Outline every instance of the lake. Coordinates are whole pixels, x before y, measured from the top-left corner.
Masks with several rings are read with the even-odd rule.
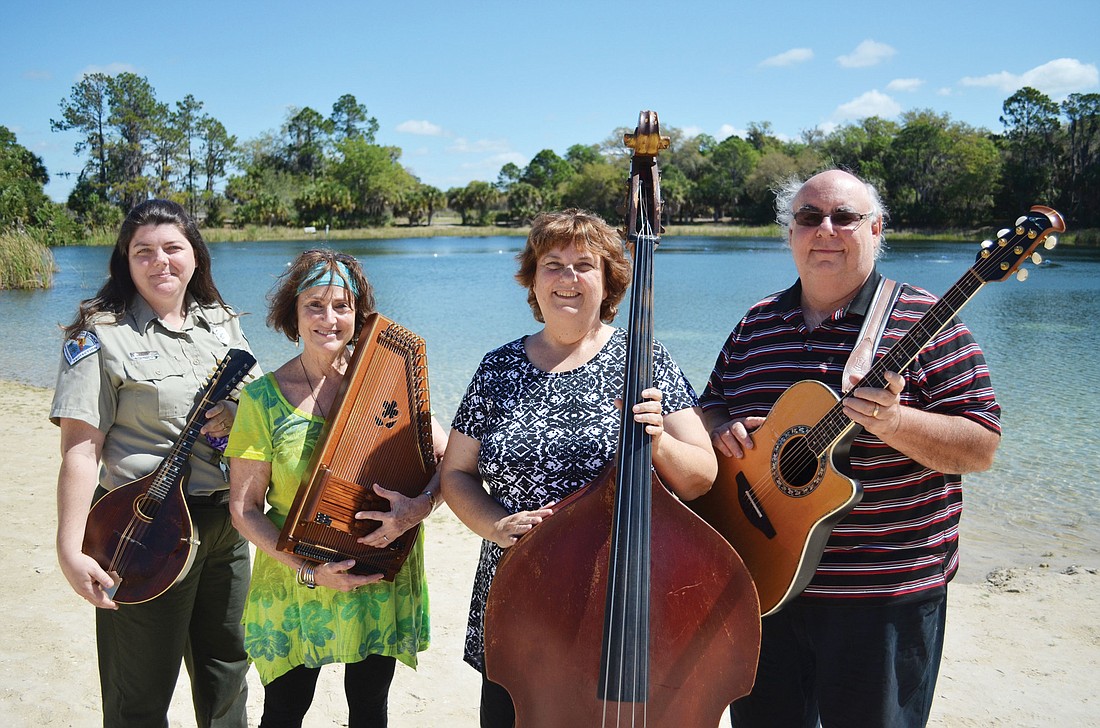
[[[1008,281],[985,286],[961,313],[984,349],[1003,410],[1004,437],[992,470],[965,478],[962,578],[974,580],[996,565],[1049,563],[1053,568],[1100,561],[1100,477],[1100,438],[1090,419],[1097,409],[1095,352],[1100,348],[1100,250],[1057,249],[1043,253],[1049,262],[1031,269],[1027,282]],[[333,248],[359,256],[376,290],[379,311],[427,339],[432,403],[440,421],[447,425],[472,374],[485,351],[538,328],[526,303],[526,291],[514,282],[515,257],[524,240],[515,237],[334,241]],[[753,302],[792,283],[796,275],[787,249],[777,240],[664,238],[655,261],[655,331],[700,392],[728,332]],[[0,291],[0,339],[4,347],[0,379],[53,387],[62,339],[57,325],[72,319],[79,301],[92,295],[104,279],[110,248],[67,247],[53,250],[59,270],[47,291]],[[292,343],[265,328],[266,297],[276,277],[299,250],[325,244],[317,238],[306,242],[221,243],[210,246],[216,282],[229,303],[247,313],[243,326],[262,366],[272,370],[297,353]],[[879,265],[884,274],[942,295],[973,263],[978,246],[955,243],[899,243],[892,246]]]

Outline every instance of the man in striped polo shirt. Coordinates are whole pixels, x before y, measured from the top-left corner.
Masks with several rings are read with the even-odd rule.
[[[949,322],[901,373],[887,373],[887,388],[858,388],[846,402],[843,413],[862,429],[838,469],[863,483],[863,500],[834,527],[815,575],[803,593],[773,615],[764,618],[758,678],[751,694],[730,706],[733,727],[784,726],[922,726],[927,722],[942,652],[947,584],[958,568],[958,529],[962,498],[960,474],[989,469],[1000,438],[999,409],[984,358],[968,329],[956,318]],[[785,185],[777,194],[777,219],[786,229],[798,277],[794,285],[755,304],[731,333],[719,355],[701,402],[718,456],[739,458],[752,445],[752,435],[781,394],[800,380],[816,380],[841,393],[843,372],[881,276],[874,265],[881,249],[886,213],[876,189],[853,175],[836,169]],[[936,300],[929,292],[905,284],[888,320],[879,352],[898,340]]]

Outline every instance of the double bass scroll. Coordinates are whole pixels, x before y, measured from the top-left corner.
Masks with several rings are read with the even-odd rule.
[[[277,543],[279,549],[316,562],[357,561],[351,572],[366,575],[380,573],[391,582],[414,546],[419,530],[419,524],[397,537],[387,548],[373,548],[356,541],[379,527],[378,521],[356,520],[353,515],[361,510],[388,511],[390,503],[373,492],[374,483],[412,498],[421,494],[435,471],[425,345],[423,339],[375,311],[365,323],[332,410],[320,436]]]

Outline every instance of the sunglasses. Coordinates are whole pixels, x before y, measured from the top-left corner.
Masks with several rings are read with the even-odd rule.
[[[816,210],[802,209],[792,215],[794,220],[799,226],[815,227],[819,226],[825,218],[829,218],[834,227],[856,229],[866,219],[872,216],[872,211],[864,214],[848,211],[838,211],[831,214],[826,214]]]

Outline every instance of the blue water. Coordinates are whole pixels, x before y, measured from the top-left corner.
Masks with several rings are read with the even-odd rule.
[[[978,578],[995,565],[1049,563],[1053,569],[1073,563],[1100,563],[1100,476],[1100,438],[1090,422],[1097,407],[1095,352],[1100,348],[1100,252],[1066,249],[1047,252],[1048,263],[1031,269],[1028,281],[987,284],[961,312],[985,351],[1002,406],[1005,434],[993,469],[965,478],[963,578]],[[494,237],[340,241],[334,247],[360,257],[375,288],[379,310],[427,339],[433,406],[442,422],[448,422],[478,361],[487,350],[538,328],[526,303],[526,292],[512,278],[522,238]],[[765,294],[785,287],[796,277],[789,253],[779,241],[666,237],[659,248],[655,266],[655,331],[700,391],[727,333],[749,306]],[[70,321],[80,300],[93,294],[105,276],[109,248],[55,248],[59,270],[49,291],[0,291],[0,379],[52,387],[61,343],[57,324]],[[299,250],[318,244],[296,242],[223,243],[211,246],[215,278],[227,301],[249,315],[243,325],[263,368],[273,369],[297,353],[292,343],[265,328],[266,296],[279,273]],[[885,275],[943,294],[973,263],[977,247],[959,243],[907,243],[894,245],[879,264]]]

